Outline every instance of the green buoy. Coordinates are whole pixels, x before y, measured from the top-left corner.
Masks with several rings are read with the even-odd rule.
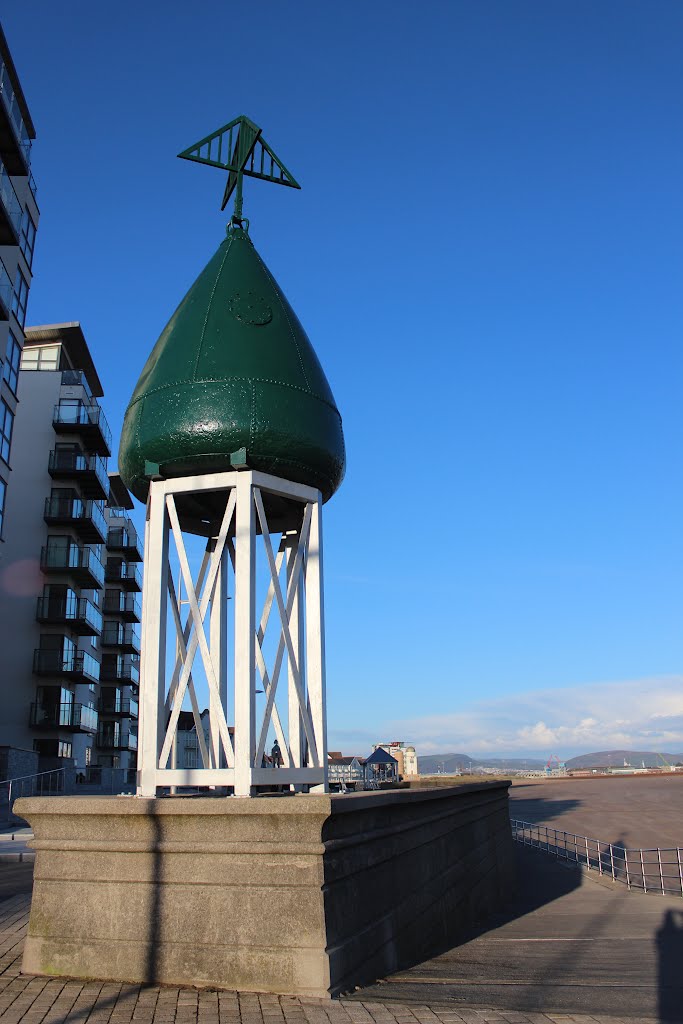
[[[245,175],[296,188],[300,187],[264,140],[259,127],[241,116],[179,155],[229,171],[222,209],[235,192],[235,210],[225,239],[178,306],[152,350],[125,413],[119,453],[119,472],[128,489],[141,501],[146,501],[151,473],[167,478],[217,472],[244,466],[317,488],[326,501],[337,490],[344,476],[345,456],[341,418],[324,372],[303,327],[249,237],[249,225],[242,215],[242,180]],[[206,507],[192,508],[193,517],[209,519],[216,514],[208,498]]]

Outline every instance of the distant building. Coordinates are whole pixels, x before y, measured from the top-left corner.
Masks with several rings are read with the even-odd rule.
[[[373,745],[374,750],[381,748],[392,755],[396,760],[398,764],[398,773],[401,777],[418,775],[418,760],[414,746],[410,745],[407,746],[403,741],[393,741],[386,743],[378,743]]]
[[[355,756],[345,756],[336,751],[328,755],[328,778],[330,787],[334,789],[350,789],[356,791],[364,790],[365,782],[365,759]]]

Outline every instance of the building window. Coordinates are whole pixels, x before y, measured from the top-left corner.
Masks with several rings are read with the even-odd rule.
[[[86,767],[90,766],[92,761],[92,747],[86,745],[85,752],[85,763]]]
[[[70,742],[62,741],[60,739],[58,746],[58,752],[57,756],[61,758],[72,758],[72,745]]]
[[[31,269],[35,244],[36,232],[36,227],[27,208],[25,209],[22,220],[21,227],[21,232],[20,247],[29,267]]]
[[[31,346],[24,347],[21,357],[21,370],[56,370],[60,369],[61,356],[61,345],[41,346]]]
[[[10,329],[3,374],[5,380],[8,384],[12,392],[16,395],[17,391],[19,369],[21,358],[21,347],[14,334]]]
[[[9,463],[14,415],[4,401],[0,399],[0,456],[8,465]]]
[[[0,539],[3,533],[6,492],[7,486],[5,481],[0,478]]]
[[[29,286],[20,268],[17,268],[13,295],[12,300],[12,311],[23,330],[25,323]]]

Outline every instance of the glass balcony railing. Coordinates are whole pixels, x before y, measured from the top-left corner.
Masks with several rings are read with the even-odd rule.
[[[140,620],[141,614],[140,602],[136,599],[134,595],[120,591],[113,591],[109,590],[105,592],[103,607],[104,612],[111,615],[120,615],[129,619]],[[107,577],[109,571],[107,566]]]
[[[67,449],[57,449],[50,452],[49,461],[49,474],[54,477],[67,478],[71,477],[86,482],[91,481],[106,499],[109,489],[109,481],[105,459],[96,455],[85,455],[79,452]]]
[[[103,655],[100,671],[101,680],[114,682],[127,683],[134,685],[139,684],[139,656],[133,655],[128,656],[120,655]]]
[[[98,728],[98,715],[96,710],[80,703],[69,703],[49,704],[31,703],[30,724],[36,728],[59,729],[96,733]]]
[[[75,628],[84,627],[78,631],[86,632],[92,635],[98,635],[102,632],[103,622],[102,615],[92,602],[84,598],[78,598],[74,593],[61,599],[51,595],[38,598],[36,618],[40,622],[59,624],[65,623]]]
[[[116,622],[107,622],[104,626],[102,637],[102,646],[117,646],[125,649],[133,653],[140,653],[140,639],[132,626],[125,626]]]
[[[91,500],[84,501],[79,498],[50,497],[46,499],[44,517],[47,522],[67,522],[72,523],[76,526],[91,527],[87,532],[94,535],[83,539],[97,541],[104,540],[107,528],[104,514],[99,504]]]
[[[36,182],[32,172],[29,172],[29,186],[32,196],[37,203],[37,191],[38,191]]]
[[[100,664],[89,654],[65,646],[61,648],[38,648],[34,650],[34,658],[33,669],[35,674],[42,675],[60,675],[97,682],[99,680]]]
[[[18,100],[14,91],[8,67],[0,57],[0,95],[15,134],[17,144],[23,155],[27,169],[30,164],[31,148],[32,144],[27,127],[22,116]]]
[[[139,712],[138,702],[131,698],[126,698],[119,696],[117,698],[107,697],[101,697],[99,703],[99,710],[101,714],[116,715],[120,715],[124,717],[138,718]]]
[[[62,544],[43,547],[41,553],[41,568],[44,572],[57,571],[69,572],[79,578],[89,576],[95,580],[98,588],[104,581],[104,567],[92,549],[87,546],[81,547],[76,544]]]
[[[88,403],[77,401],[63,401],[54,407],[53,422],[55,429],[63,431],[70,428],[90,438],[91,445],[98,443],[99,454],[110,455],[112,437],[110,429],[101,407],[96,402]]]
[[[123,730],[118,723],[108,722],[100,722],[97,734],[97,746],[103,749],[126,750],[137,750],[137,735],[131,732],[125,735]]]
[[[135,561],[142,561],[142,553],[140,547],[137,533],[130,520],[127,520],[127,527],[122,527],[117,525],[109,528],[106,542],[108,550],[122,553],[128,558]]]
[[[13,186],[9,175],[4,164],[0,157],[0,198],[18,239],[21,230],[22,208]]]
[[[140,591],[142,587],[142,575],[138,567],[135,565],[109,558],[106,567],[106,577],[107,581],[119,583],[127,589],[133,591]]]
[[[84,389],[89,398],[92,397],[90,387],[87,380],[86,374],[81,370],[67,369],[62,371],[61,378],[61,386],[79,386]]]

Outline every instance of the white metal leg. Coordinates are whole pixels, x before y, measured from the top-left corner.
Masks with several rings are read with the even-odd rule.
[[[140,715],[142,726],[142,742],[139,778],[139,793],[143,796],[154,796],[156,792],[156,774],[160,726],[160,706],[165,687],[168,554],[168,525],[165,514],[164,495],[157,482],[152,481],[150,485],[145,573],[143,588],[143,634],[140,691]]]
[[[251,480],[243,473],[237,480],[237,509],[235,547],[235,726],[235,796],[251,796],[251,772],[255,750],[255,645],[254,641],[255,619],[255,516],[251,490]]]
[[[309,702],[316,736],[316,745],[320,762],[325,768],[325,779],[322,785],[314,789],[328,792],[327,772],[326,694],[323,592],[323,571],[321,502],[317,501],[313,507],[305,575],[306,639]]]

